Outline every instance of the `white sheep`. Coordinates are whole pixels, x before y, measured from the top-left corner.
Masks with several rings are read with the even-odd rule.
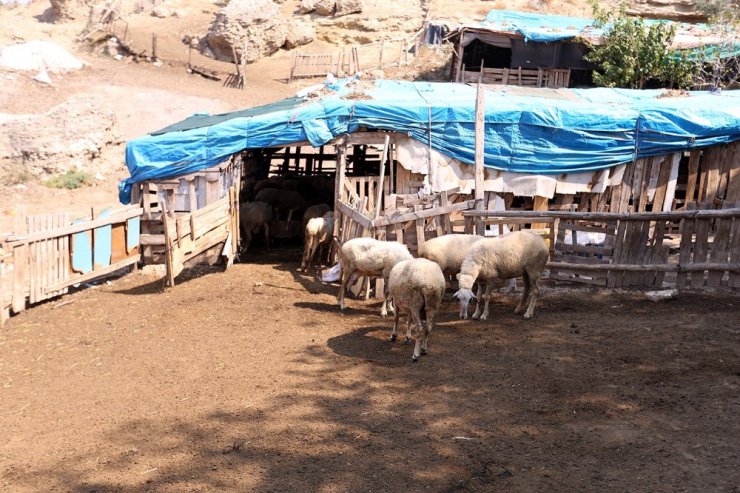
[[[406,246],[398,242],[382,241],[371,238],[355,238],[347,241],[343,244],[339,252],[339,261],[341,273],[341,284],[338,299],[340,309],[344,311],[345,305],[344,297],[348,284],[354,275],[371,277],[382,276],[385,281],[384,297],[381,309],[381,316],[387,316],[388,308],[388,303],[386,294],[388,285],[388,277],[392,268],[399,262],[413,258]]]
[[[268,252],[270,251],[270,224],[274,218],[273,208],[270,204],[263,202],[244,202],[240,204],[239,213],[239,218],[244,242],[243,251],[246,252],[251,244],[252,234],[260,231],[264,231],[265,240]]]
[[[473,296],[472,287],[477,278],[487,282],[485,307],[481,315],[481,299],[473,317],[485,320],[488,316],[491,290],[495,279],[510,279],[522,276],[524,283],[524,294],[514,313],[520,314],[528,303],[524,318],[528,319],[532,317],[539,292],[539,279],[548,261],[549,253],[547,246],[541,236],[528,231],[516,231],[499,237],[483,239],[473,245],[462,264],[459,279],[459,289],[454,296],[460,300],[461,311],[467,319],[467,307]]]
[[[447,234],[426,241],[419,247],[418,256],[433,261],[439,265],[446,277],[452,276],[456,276],[460,271],[463,261],[467,255],[472,245],[483,238],[482,236],[466,234]],[[479,281],[479,296],[482,292],[482,283]],[[467,314],[460,311],[460,317],[465,319]]]
[[[312,218],[307,222],[305,229],[305,244],[301,267],[304,272],[309,271],[318,251],[321,246],[330,244],[333,237],[334,221],[334,213],[330,211],[325,213],[322,217]]]
[[[428,347],[428,339],[433,327],[436,314],[439,309],[445,289],[445,277],[439,265],[427,259],[419,258],[399,262],[391,270],[388,281],[388,295],[395,305],[395,317],[390,341],[395,341],[397,337],[397,328],[401,312],[408,314],[407,331],[404,343],[408,344],[411,340],[411,323],[416,324],[416,342],[411,361],[416,362],[421,354],[426,354]]]
[[[306,226],[309,220],[315,218],[319,218],[331,210],[330,206],[324,203],[320,203],[318,204],[312,205],[306,208],[303,214],[303,230],[305,231]]]

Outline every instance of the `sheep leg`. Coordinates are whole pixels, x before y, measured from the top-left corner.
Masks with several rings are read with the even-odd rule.
[[[481,315],[483,304],[483,282],[479,281],[478,283],[477,298],[477,302],[476,309],[473,315],[472,314],[472,319],[479,319]],[[487,283],[487,287],[490,283]],[[486,312],[487,314],[487,309]]]
[[[521,314],[525,309],[526,304],[531,292],[531,281],[530,277],[526,271],[524,271],[522,276],[524,285],[524,291],[520,302],[513,313],[517,314]]]
[[[391,335],[390,340],[391,342],[395,342],[397,339],[397,328],[400,316],[400,312],[396,312],[394,319],[394,321]]]
[[[531,293],[529,303],[527,310],[522,318],[528,319],[532,317],[533,315],[537,299],[539,295],[539,279],[535,277],[531,277],[530,284],[531,282]]]
[[[406,334],[405,338],[403,342],[406,345],[410,344],[412,339],[411,336],[411,323],[412,321],[410,315],[407,320],[407,327]],[[396,313],[400,313],[399,309]]]
[[[416,341],[414,351],[412,357],[412,362],[417,362],[419,357],[421,354],[422,338],[425,330],[419,313],[418,312],[414,314],[414,321],[416,324]]]
[[[485,304],[483,312],[481,316],[480,315],[480,320],[486,320],[489,314],[489,304],[492,297],[493,286],[493,282],[486,282],[485,300]],[[480,307],[480,302],[479,305]]]
[[[388,278],[384,277],[383,302],[381,308],[381,317],[387,317],[389,308],[394,313],[396,311],[394,307],[389,299],[388,284]]]
[[[267,247],[267,251],[269,254],[271,249],[270,238],[270,227],[268,222],[264,226],[264,230],[265,240]]]
[[[306,238],[306,239],[301,265],[299,270],[305,272],[308,261],[308,259],[310,248],[311,236],[310,236]]]
[[[338,302],[341,310],[345,310],[345,293],[348,284],[354,271],[347,269],[341,269],[341,283],[339,292],[338,297]]]
[[[434,323],[434,314],[429,314],[426,321],[424,337],[422,344],[421,353],[423,355],[427,354],[428,346],[428,342]]]

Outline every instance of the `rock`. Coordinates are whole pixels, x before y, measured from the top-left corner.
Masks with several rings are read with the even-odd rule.
[[[201,52],[223,61],[233,62],[232,45],[236,49],[237,53],[241,53],[246,40],[246,62],[252,62],[269,55],[281,48],[285,43],[288,32],[288,22],[281,14],[277,5],[272,0],[233,0],[217,13],[212,24],[201,45]]]
[[[364,9],[364,4],[363,0],[336,0],[336,8],[335,15],[338,16],[348,15],[350,14],[362,12]]]
[[[336,7],[336,0],[318,0],[315,5],[315,13],[320,15],[329,16],[333,15]]]
[[[685,22],[705,22],[707,18],[706,14],[699,11],[696,6],[697,0],[632,0],[629,4],[627,14],[632,15],[660,19],[668,19]]]
[[[159,18],[165,18],[173,16],[173,11],[169,7],[160,4],[151,10],[151,16]]]
[[[304,22],[297,22],[292,25],[290,30],[287,35],[285,43],[285,48],[289,49],[293,49],[297,47],[311,43],[315,39],[316,35],[315,29],[312,23]]]
[[[307,14],[315,11],[318,0],[301,0],[301,1],[297,9],[297,14]]]
[[[119,143],[121,139],[116,127],[116,119],[114,113],[108,109],[105,99],[88,95],[77,95],[43,114],[21,115],[0,114],[0,174],[5,175],[11,170],[21,168],[31,176],[41,176],[45,174],[59,174],[78,167],[83,169],[99,156],[105,147]]]
[[[49,0],[51,7],[51,12],[54,19],[62,20],[79,19],[87,18],[90,13],[90,6],[83,0]]]

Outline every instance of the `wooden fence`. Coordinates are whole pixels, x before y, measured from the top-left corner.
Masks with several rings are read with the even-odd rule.
[[[101,277],[136,263],[140,260],[139,239],[141,208],[130,206],[115,210],[106,209],[94,217],[72,220],[67,213],[18,217],[14,233],[4,237],[0,243],[0,298],[2,302],[1,317],[3,322],[11,312],[17,313],[26,309],[28,304],[34,304],[67,293],[69,287]]]
[[[295,79],[301,77],[323,77],[330,73],[337,75],[352,75],[362,70],[379,69],[386,67],[408,65],[413,57],[418,55],[423,29],[408,38],[399,38],[374,42],[361,45],[346,47],[334,52],[324,53],[298,53],[293,55],[288,81],[290,83]]]
[[[521,67],[515,68],[483,68],[482,75],[480,71],[466,71],[464,64],[459,72],[457,82],[474,83],[480,79],[483,84],[492,84],[513,85],[533,87],[568,88],[570,79],[570,69],[545,69],[541,68],[531,69],[526,69]]]
[[[480,217],[504,221],[517,220],[533,223],[545,220],[556,221],[557,234],[549,261],[550,278],[610,287],[633,287],[656,288],[670,286],[681,288],[740,288],[740,208],[713,210],[693,210],[693,205],[682,211],[647,213],[594,213],[507,211],[503,212],[467,211],[462,214],[467,217]],[[678,225],[676,235],[667,234],[674,224]]]

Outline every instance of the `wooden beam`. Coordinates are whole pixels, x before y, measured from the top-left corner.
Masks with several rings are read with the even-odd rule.
[[[582,212],[548,211],[539,212],[533,211],[499,211],[495,212],[471,210],[463,211],[462,215],[468,217],[474,217],[478,216],[496,218],[526,217],[535,219],[548,217],[573,220],[611,221],[615,220],[628,221],[659,220],[669,220],[687,218],[703,218],[736,217],[740,216],[740,208],[714,210],[710,209],[704,210],[689,210],[660,212],[626,213],[604,213]]]
[[[384,143],[384,149],[380,165],[379,181],[377,193],[377,198],[375,206],[375,213],[374,218],[377,219],[380,214],[382,200],[383,194],[383,187],[385,175],[385,170],[386,162],[388,159],[389,154],[390,138],[386,133]]]
[[[659,271],[660,272],[690,272],[713,271],[719,271],[740,272],[740,264],[736,263],[713,263],[707,262],[683,264],[660,264],[648,265],[626,264],[587,264],[563,262],[548,262],[547,267],[562,270],[570,269],[577,270],[600,271],[616,271],[639,272]]]
[[[337,201],[336,205],[338,210],[343,214],[349,217],[357,223],[361,225],[365,229],[371,229],[374,225],[372,220],[361,213],[341,201]]]
[[[467,209],[471,209],[475,204],[475,200],[471,200],[462,202],[420,211],[416,212],[411,212],[394,216],[390,216],[382,217],[372,221],[372,226],[376,228],[404,222],[413,221],[419,219],[441,215],[456,211],[463,211]]]
[[[143,209],[137,206],[132,206],[123,209],[107,217],[97,219],[84,223],[76,224],[53,230],[9,236],[6,240],[11,246],[23,243],[27,243],[69,235],[119,222],[124,222],[128,219],[142,215]]]
[[[475,111],[475,184],[474,196],[475,200],[475,209],[478,211],[483,211],[484,205],[484,148],[485,143],[484,139],[485,125],[485,108],[484,89],[482,83],[482,73],[483,63],[481,60],[481,72],[479,78],[477,87]],[[475,230],[477,235],[484,235],[485,231],[485,226],[482,220],[476,219]]]

